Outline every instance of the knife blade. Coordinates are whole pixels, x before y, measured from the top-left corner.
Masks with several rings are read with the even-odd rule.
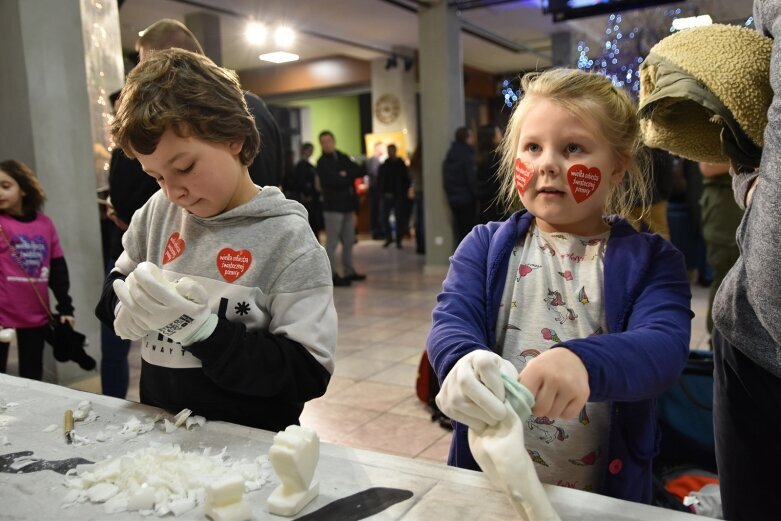
[[[64,418],[64,430],[65,440],[67,444],[71,444],[73,441],[73,434],[74,426],[73,411],[69,409],[65,411]]]

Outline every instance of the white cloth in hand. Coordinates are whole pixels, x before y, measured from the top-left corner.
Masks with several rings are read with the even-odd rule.
[[[208,305],[208,296],[203,286],[188,277],[184,277],[173,283],[165,279],[159,268],[150,262],[142,262],[124,281],[114,280],[114,289],[122,305],[122,310],[127,310],[132,316],[134,322],[150,331],[155,330],[177,342],[188,345],[188,340],[196,334],[212,314]]]
[[[501,374],[504,373],[515,380],[519,374],[512,363],[493,352],[483,349],[478,349],[462,357],[453,367],[446,377],[436,398],[436,402],[441,411],[450,418],[467,425],[471,429],[481,432],[487,426],[496,424],[504,418],[507,410],[504,404],[505,396],[505,389]]]
[[[526,450],[524,442],[524,428],[523,423],[509,402],[505,402],[506,414],[503,420],[479,433],[472,430],[468,431],[468,443],[476,462],[493,483],[506,492],[513,507],[519,515],[522,521],[560,521],[535,470],[533,462]]]

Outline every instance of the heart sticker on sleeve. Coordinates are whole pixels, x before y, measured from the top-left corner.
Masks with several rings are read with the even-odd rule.
[[[252,262],[252,256],[249,250],[234,250],[230,248],[223,248],[218,254],[216,261],[218,270],[223,278],[229,282],[233,282],[243,275],[249,268]]]
[[[171,234],[168,240],[164,251],[162,264],[164,265],[172,261],[181,255],[185,249],[185,242],[177,231]]]
[[[567,178],[570,189],[577,203],[580,203],[589,198],[598,189],[602,176],[601,172],[597,167],[589,168],[581,164],[575,164],[568,169]]]
[[[517,158],[514,164],[514,175],[515,183],[520,195],[524,195],[526,189],[534,174],[533,167]]]

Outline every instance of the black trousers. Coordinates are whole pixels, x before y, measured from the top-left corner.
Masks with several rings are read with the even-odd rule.
[[[727,342],[718,330],[714,328],[713,337],[715,374],[714,387],[714,420],[717,461],[721,492],[724,518],[731,521],[780,519],[781,515],[781,494],[779,490],[779,476],[781,469],[781,380],[765,370]]]
[[[476,203],[460,206],[450,205],[453,216],[453,243],[454,251],[467,234],[469,234],[474,226],[479,223]]]
[[[22,377],[42,381],[43,365],[43,360],[44,338],[48,325],[45,325],[37,328],[16,328],[18,352],[19,368],[19,375]],[[6,373],[7,367],[7,360],[9,347],[9,343],[0,343],[0,373]]]

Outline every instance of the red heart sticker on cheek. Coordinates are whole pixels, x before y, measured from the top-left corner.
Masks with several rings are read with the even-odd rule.
[[[524,195],[526,189],[534,175],[533,167],[517,158],[514,164],[514,175],[515,183],[520,195]]]
[[[252,254],[247,250],[234,250],[230,248],[224,248],[219,252],[216,260],[218,269],[223,278],[228,282],[232,282],[236,280],[244,274],[252,263]]]
[[[602,178],[601,172],[597,167],[589,168],[581,164],[575,164],[568,169],[567,178],[570,189],[577,203],[580,203],[589,198],[598,188]]]
[[[169,238],[164,251],[163,260],[163,264],[167,264],[175,259],[183,253],[185,249],[185,241],[180,236],[179,232],[174,232]]]

